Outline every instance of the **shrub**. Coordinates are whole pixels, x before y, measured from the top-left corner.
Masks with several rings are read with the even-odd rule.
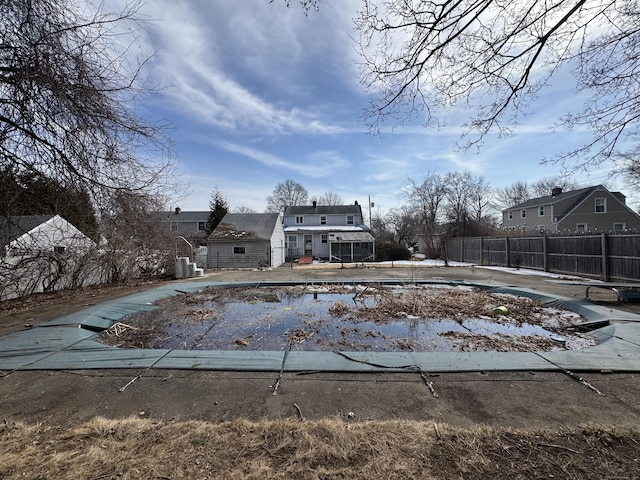
[[[376,241],[375,245],[376,261],[388,261],[409,260],[411,257],[411,252],[403,245],[397,243],[382,241]]]

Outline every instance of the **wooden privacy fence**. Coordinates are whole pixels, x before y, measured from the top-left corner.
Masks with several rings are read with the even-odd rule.
[[[465,237],[448,239],[446,243],[447,258],[452,261],[468,262],[474,264],[536,269],[548,272],[580,275],[608,281],[640,281],[640,235],[617,235],[604,233],[593,235],[565,236],[505,237]]]

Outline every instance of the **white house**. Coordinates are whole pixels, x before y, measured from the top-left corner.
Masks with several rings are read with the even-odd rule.
[[[3,248],[1,252],[4,257],[35,255],[42,253],[63,253],[77,251],[85,251],[96,244],[74,226],[59,215],[33,215],[31,216],[16,216],[0,218],[0,243]]]
[[[283,224],[288,258],[297,259],[303,257],[320,258],[335,262],[359,262],[367,260],[374,260],[374,239],[364,222],[361,208],[357,201],[354,205],[320,206],[315,203],[309,206],[290,206],[285,209]]]

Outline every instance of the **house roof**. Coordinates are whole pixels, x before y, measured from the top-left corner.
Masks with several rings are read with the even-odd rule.
[[[254,240],[270,240],[276,227],[280,225],[280,214],[276,213],[249,213],[245,214],[233,213],[228,213],[214,230],[208,238],[212,240],[241,240],[245,241]]]
[[[553,204],[573,198],[572,205],[577,205],[579,203],[591,193],[598,189],[604,189],[603,185],[598,185],[561,193],[556,195],[550,195],[534,198],[506,209],[504,211],[529,208],[537,206]]]
[[[345,232],[352,231],[350,232],[368,231],[367,227],[360,225],[305,225],[290,225],[288,226],[284,226],[285,233],[304,232],[329,233],[330,232]]]
[[[207,221],[210,214],[210,211],[180,211],[178,214],[174,211],[164,211],[158,213],[161,218],[171,222],[188,222],[203,221]]]
[[[561,193],[554,195],[548,195],[528,200],[522,203],[503,210],[505,212],[511,210],[523,209],[545,205],[551,205],[571,199],[573,200],[565,210],[562,215],[571,211],[595,191],[600,190],[604,191],[617,198],[621,203],[625,203],[625,196],[620,192],[610,192],[602,185],[593,186]]]
[[[374,242],[374,238],[370,233],[361,231],[359,232],[336,232],[329,235],[329,240],[333,242]]]
[[[0,246],[8,245],[9,243],[25,234],[54,217],[54,215],[29,215],[27,216],[22,216],[0,217]]]
[[[329,215],[336,214],[361,214],[361,207],[358,203],[353,205],[343,205],[323,206],[319,205],[315,206],[311,205],[303,206],[289,206],[285,208],[285,215],[315,214]]]

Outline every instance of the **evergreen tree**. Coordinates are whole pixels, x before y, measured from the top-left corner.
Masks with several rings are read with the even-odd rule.
[[[58,181],[32,172],[19,174],[16,169],[10,167],[0,168],[0,216],[6,217],[28,215],[60,215],[89,237],[97,240],[98,228],[95,210],[89,195],[85,189],[73,186],[65,186]]]
[[[215,187],[211,195],[210,202],[209,201],[210,212],[207,224],[206,235],[208,237],[229,211],[229,206],[227,201],[218,188],[219,187]]]

